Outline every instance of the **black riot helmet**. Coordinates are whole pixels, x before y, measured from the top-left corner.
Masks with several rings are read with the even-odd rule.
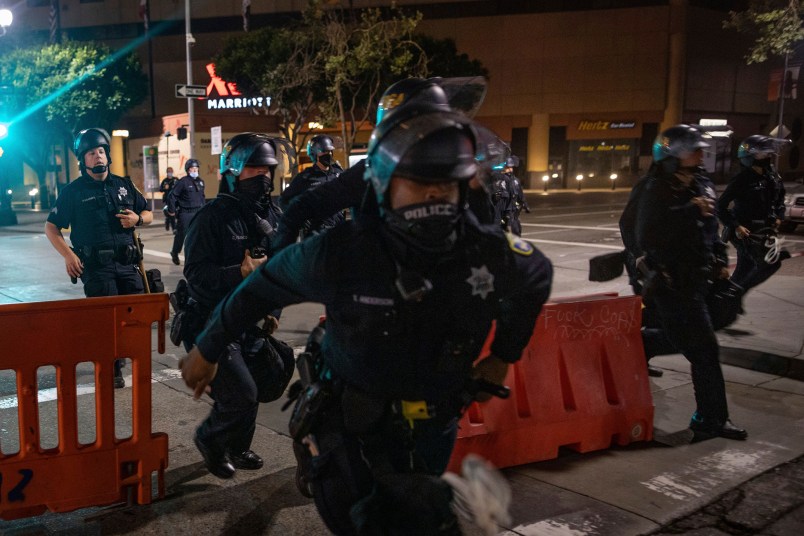
[[[190,171],[188,170],[192,167],[196,167],[200,168],[200,164],[198,160],[194,159],[188,159],[185,163],[184,168],[186,173]]]
[[[219,172],[225,181],[230,192],[235,191],[235,185],[244,167],[249,166],[268,166],[272,176],[278,164],[276,140],[260,133],[249,132],[236,135],[227,142],[222,151],[220,158]]]
[[[74,151],[79,163],[79,169],[83,172],[85,171],[84,156],[88,151],[98,147],[103,147],[106,153],[107,159],[107,167],[112,163],[110,151],[110,139],[108,134],[105,130],[98,128],[89,128],[79,132],[74,141]],[[101,174],[103,171],[99,171]]]
[[[316,162],[319,155],[326,152],[330,152],[335,150],[333,139],[329,135],[317,135],[311,138],[308,142],[306,150],[308,155],[313,162]]]
[[[454,111],[459,112],[471,118],[475,115],[484,100],[487,90],[487,80],[481,76],[471,77],[455,77],[447,78],[435,77],[426,79],[420,78],[409,78],[398,81],[387,88],[380,99],[376,119],[376,125],[394,115],[403,108],[411,107],[432,108],[439,109],[443,111]]]
[[[771,156],[777,155],[785,144],[790,143],[789,140],[760,135],[752,135],[742,141],[738,149],[737,156],[741,164],[747,167],[754,165],[756,161],[768,161]]]
[[[681,159],[701,148],[706,148],[711,146],[704,140],[702,130],[690,125],[680,124],[669,128],[662,132],[656,139],[653,146],[653,157],[655,162],[660,162],[669,158]]]
[[[438,182],[467,181],[477,174],[478,164],[476,159],[477,133],[472,121],[459,113],[436,110],[426,113],[411,109],[392,121],[384,121],[372,133],[367,154],[365,178],[372,184],[379,206],[383,207],[392,176],[400,176],[419,182],[433,183]]]

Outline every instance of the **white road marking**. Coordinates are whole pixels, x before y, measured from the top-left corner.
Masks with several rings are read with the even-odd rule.
[[[640,484],[653,491],[679,501],[684,501],[700,497],[732,479],[755,472],[762,464],[762,460],[769,458],[773,451],[766,449],[759,449],[753,452],[734,449],[727,449],[694,461],[677,473],[671,472],[662,473]]]
[[[545,228],[566,229],[592,230],[599,231],[615,231],[619,234],[619,227],[585,226],[562,225],[556,224],[544,224],[522,223],[521,225],[524,227],[541,227]]]
[[[558,241],[552,240],[524,238],[522,238],[525,240],[534,244],[544,244],[563,245],[579,247],[583,247],[613,250],[623,250],[625,246],[619,245],[618,246],[612,245],[596,244],[581,242]]]

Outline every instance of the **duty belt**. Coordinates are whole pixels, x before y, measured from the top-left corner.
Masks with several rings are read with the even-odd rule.
[[[136,264],[141,260],[139,251],[135,244],[132,243],[116,247],[88,246],[77,246],[72,249],[79,257],[83,262],[88,262],[100,265],[105,265],[115,261],[124,264]]]

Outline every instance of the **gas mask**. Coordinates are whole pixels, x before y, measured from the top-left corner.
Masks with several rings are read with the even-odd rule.
[[[409,205],[395,209],[386,210],[385,220],[391,235],[400,240],[415,251],[427,253],[443,253],[451,250],[457,239],[457,224],[460,218],[460,213],[458,204],[431,201]]]
[[[330,153],[326,153],[319,155],[318,160],[318,161],[322,166],[326,167],[330,167],[332,163],[332,156],[334,156]]]

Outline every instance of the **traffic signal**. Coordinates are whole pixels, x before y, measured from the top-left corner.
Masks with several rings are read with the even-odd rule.
[[[182,140],[186,139],[187,135],[187,127],[181,126],[183,127],[178,127],[176,131],[176,136],[178,140]]]

